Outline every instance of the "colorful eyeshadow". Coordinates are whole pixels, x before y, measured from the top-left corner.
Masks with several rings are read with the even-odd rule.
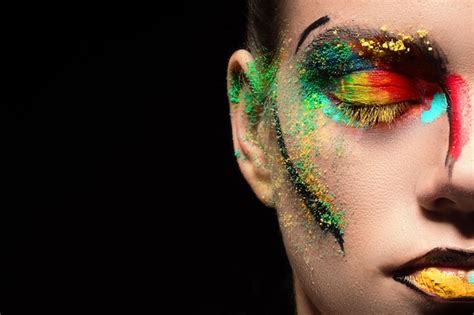
[[[443,95],[435,95],[442,90],[434,81],[444,71],[442,66],[438,66],[431,46],[427,47],[423,46],[430,41],[418,42],[421,38],[425,38],[427,34],[413,36],[401,34],[396,38],[386,32],[372,38],[351,34],[350,39],[344,39],[348,31],[333,30],[333,38],[321,43],[317,41],[307,48],[305,57],[299,66],[302,102],[320,101],[313,107],[321,108],[323,113],[336,122],[352,127],[362,128],[373,127],[379,124],[390,124],[414,106],[432,103],[431,110],[424,113],[422,119],[425,123],[432,122],[444,112],[447,102],[443,100]],[[328,106],[325,96],[329,97],[332,106]]]
[[[360,72],[353,73],[343,77],[338,83],[335,88],[331,93],[340,100],[349,103],[370,106],[384,105],[408,101],[415,101],[419,99],[419,93],[416,89],[413,81],[402,75],[391,72],[380,70],[374,70],[370,71]]]
[[[449,157],[455,161],[460,157],[463,147],[468,141],[471,128],[470,118],[471,116],[471,106],[468,91],[468,86],[465,80],[461,76],[452,74],[446,78],[446,85],[450,98],[449,110],[450,124],[450,138]]]

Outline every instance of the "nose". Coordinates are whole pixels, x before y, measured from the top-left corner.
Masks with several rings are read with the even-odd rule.
[[[425,209],[433,213],[455,215],[470,220],[472,225],[474,217],[474,138],[472,127],[474,120],[474,115],[471,109],[472,105],[472,95],[466,94],[466,97],[457,104],[453,104],[453,108],[457,108],[458,112],[451,113],[451,124],[450,146],[447,159],[447,163],[441,163],[428,174],[421,179],[417,186],[417,196],[419,204]],[[453,157],[452,151],[458,152]],[[460,134],[453,134],[453,128],[455,133]],[[464,138],[462,141],[458,138]]]

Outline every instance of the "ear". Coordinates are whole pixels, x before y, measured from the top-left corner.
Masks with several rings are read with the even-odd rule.
[[[272,206],[272,201],[273,189],[271,183],[271,173],[264,150],[266,144],[261,134],[264,128],[261,121],[255,121],[255,115],[249,115],[248,106],[249,99],[259,99],[253,95],[249,83],[252,79],[250,76],[249,65],[255,60],[247,50],[239,50],[234,53],[229,60],[227,76],[228,86],[227,84],[230,106],[232,130],[234,148],[240,169],[243,175],[259,199],[268,206]]]

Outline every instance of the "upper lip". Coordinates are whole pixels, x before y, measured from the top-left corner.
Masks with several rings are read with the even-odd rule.
[[[474,250],[469,250],[450,248],[434,248],[425,254],[409,261],[396,269],[395,274],[399,276],[412,274],[414,272],[429,267],[447,267],[459,269],[468,269],[466,270],[474,269]]]

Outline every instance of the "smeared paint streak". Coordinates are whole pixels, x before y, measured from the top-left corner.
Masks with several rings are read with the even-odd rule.
[[[448,76],[446,79],[446,85],[450,101],[449,107],[450,127],[450,142],[447,162],[449,160],[456,161],[461,155],[463,147],[468,141],[471,128],[471,106],[468,93],[468,86],[465,80],[461,76],[453,74]]]
[[[447,111],[447,102],[446,95],[443,93],[436,93],[433,97],[431,104],[429,109],[421,113],[421,120],[424,124],[428,124],[433,122],[437,119]]]
[[[329,232],[334,236],[344,254],[344,232],[342,227],[343,223],[342,217],[342,213],[336,214],[332,212],[330,204],[321,200],[313,193],[309,187],[301,178],[297,169],[298,165],[292,162],[289,156],[283,135],[277,109],[275,105],[272,111],[273,117],[273,123],[275,127],[277,141],[280,153],[281,154],[288,172],[290,180],[298,193],[302,198],[305,205],[309,210],[316,221],[325,232]]]

